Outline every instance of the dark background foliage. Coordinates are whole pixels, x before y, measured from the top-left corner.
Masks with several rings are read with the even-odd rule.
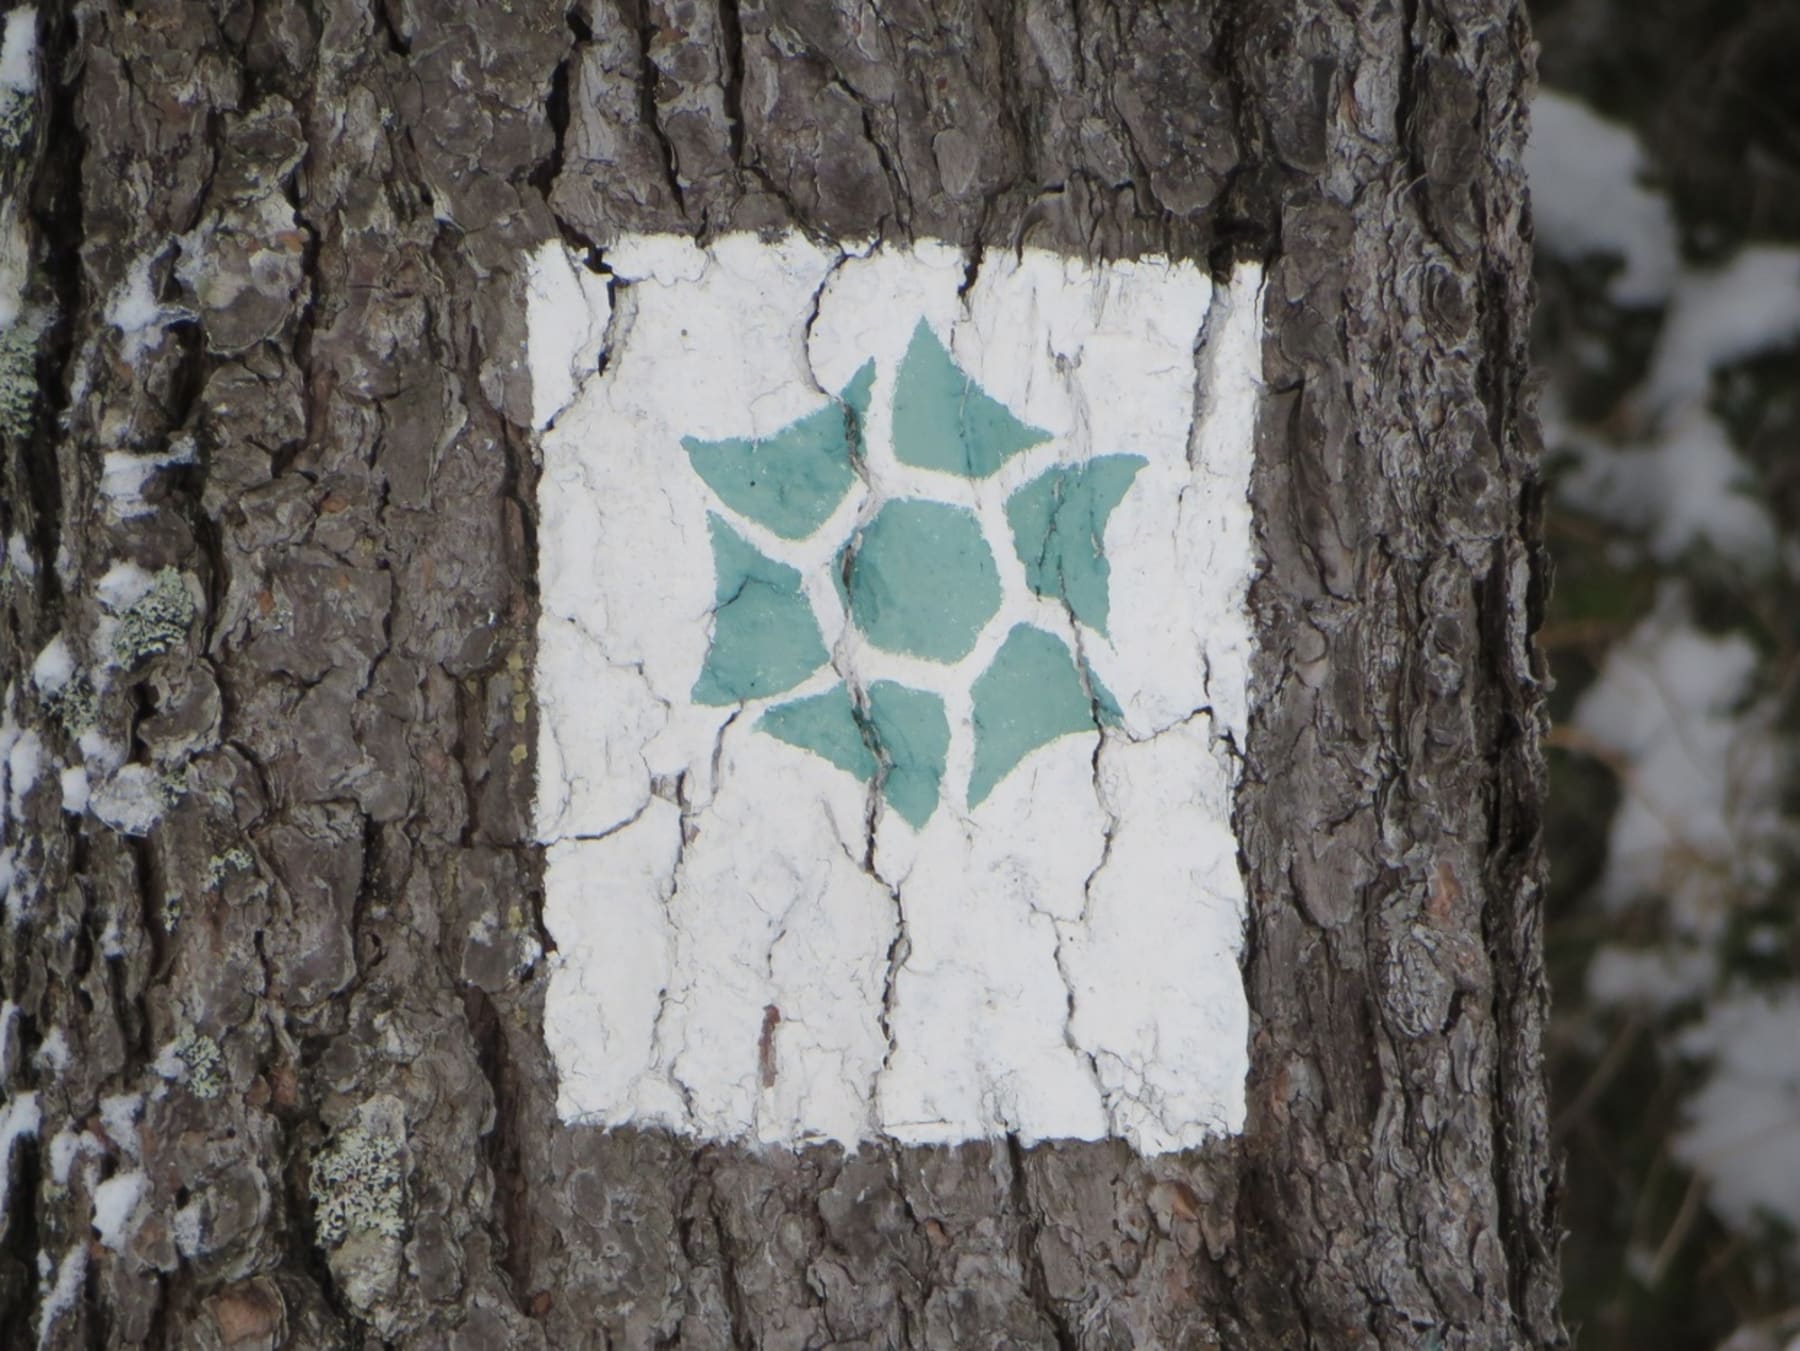
[[[1558,1140],[1565,1153],[1566,1315],[1584,1348],[1783,1348],[1800,1332],[1800,1243],[1779,1204],[1749,1216],[1719,1201],[1720,1177],[1779,1167],[1800,1128],[1800,1077],[1776,1055],[1748,1090],[1792,1103],[1783,1123],[1750,1122],[1737,1150],[1694,1151],[1681,1141],[1700,1121],[1728,1127],[1736,1096],[1706,1090],[1734,1082],[1716,1058],[1723,1009],[1759,1009],[1800,1043],[1793,819],[1799,785],[1788,747],[1800,720],[1795,680],[1800,628],[1795,562],[1800,534],[1800,287],[1790,299],[1796,325],[1710,367],[1694,418],[1723,428],[1738,461],[1736,490],[1765,513],[1776,544],[1760,553],[1714,531],[1672,543],[1657,527],[1678,504],[1653,500],[1681,489],[1666,471],[1685,454],[1654,375],[1679,299],[1625,306],[1608,294],[1618,260],[1560,249],[1554,237],[1539,237],[1537,359],[1543,378],[1552,503],[1547,526],[1558,579],[1544,635],[1557,681],[1549,826],[1553,883],[1547,936],[1556,1011],[1549,1050]],[[1800,236],[1800,5],[1738,0],[1542,0],[1533,6],[1543,85],[1634,131],[1644,155],[1643,185],[1666,196],[1682,258],[1675,290],[1697,295],[1759,249],[1775,267]],[[1662,690],[1659,737],[1723,740],[1725,838],[1683,842],[1683,821],[1670,820],[1655,885],[1620,888],[1608,838],[1634,794],[1681,803],[1680,784],[1643,784],[1655,756],[1593,735],[1602,673],[1627,669],[1676,629],[1689,638],[1690,684]],[[1582,445],[1599,447],[1652,504],[1646,513],[1612,510],[1582,478]],[[1660,960],[1666,983],[1647,975],[1625,994],[1601,970],[1624,953],[1645,974]],[[1747,645],[1753,656],[1745,679],[1727,679],[1723,666]],[[1731,748],[1746,748],[1760,769],[1739,785]]]

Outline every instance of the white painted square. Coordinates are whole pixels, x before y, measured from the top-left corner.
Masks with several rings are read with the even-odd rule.
[[[1154,259],[1095,266],[1039,251],[989,254],[966,291],[966,257],[944,244],[829,251],[803,239],[734,235],[703,249],[684,236],[631,237],[608,252],[612,297],[553,243],[535,258],[529,332],[542,444],[537,831],[547,848],[547,924],[558,945],[545,1019],[567,1121],[664,1126],[696,1138],[777,1143],[1122,1137],[1146,1155],[1190,1147],[1243,1123],[1248,1019],[1238,964],[1245,902],[1230,817],[1252,639],[1244,599],[1253,564],[1248,488],[1260,352],[1260,272],[1246,265],[1221,289],[1193,266]],[[980,528],[999,598],[965,656],[942,660],[898,649],[877,616],[976,613],[986,584],[979,557],[938,583],[961,535],[898,531],[885,555],[873,543],[907,500],[943,504]],[[1047,739],[985,789],[980,766],[1003,762],[1011,725],[1050,726],[1057,660],[978,686],[1020,625],[1045,654],[1060,644],[1096,725]],[[774,445],[822,408],[848,420],[853,475],[840,500],[784,468],[778,505],[738,511],[719,482],[747,501],[771,503]],[[869,693],[898,686],[939,700],[949,737],[935,794],[900,796],[901,742],[876,720]],[[895,431],[895,389],[977,448],[1013,443],[967,429],[1011,419],[1039,439],[982,476],[920,466],[929,437]],[[769,712],[836,691],[848,696],[862,740],[833,753],[879,765],[875,781],[770,732]],[[823,664],[777,692],[709,704],[734,671],[771,672],[798,649],[807,623],[823,641]],[[1129,482],[1108,510],[1071,515],[1090,481],[1078,467],[1108,457]],[[723,603],[714,519],[762,559]],[[1056,545],[1007,514],[1030,484],[1045,485]],[[766,585],[765,625],[714,619]],[[1104,546],[1102,585],[1086,570],[1084,521]],[[683,442],[727,445],[713,479]],[[864,412],[846,392],[873,361]],[[769,579],[794,575],[802,604]],[[798,538],[797,511],[823,520]],[[846,584],[839,551],[856,540]]]

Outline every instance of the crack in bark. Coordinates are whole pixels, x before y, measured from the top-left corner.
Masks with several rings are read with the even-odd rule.
[[[665,171],[665,182],[678,213],[685,218],[689,215],[681,180],[679,156],[662,123],[658,95],[663,74],[653,55],[653,40],[657,32],[652,11],[652,0],[636,0],[638,14],[637,33],[640,60],[639,77],[640,96],[639,113],[641,123],[650,133],[660,149]]]
[[[723,59],[722,89],[724,110],[728,123],[728,153],[733,163],[741,167],[744,163],[746,131],[743,104],[743,91],[746,56],[739,0],[717,0]]]
[[[1018,1229],[1019,1258],[1034,1307],[1047,1323],[1059,1351],[1079,1351],[1081,1340],[1077,1330],[1070,1325],[1058,1299],[1052,1295],[1041,1247],[1042,1217],[1033,1202],[1027,1170],[1027,1155],[1016,1132],[1005,1136],[1011,1179],[1010,1207]]]

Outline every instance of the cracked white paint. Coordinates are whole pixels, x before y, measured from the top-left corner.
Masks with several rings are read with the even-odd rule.
[[[536,259],[530,311],[535,414],[542,440],[537,833],[548,846],[546,922],[557,943],[545,1020],[565,1120],[668,1127],[695,1137],[776,1143],[1123,1137],[1144,1154],[1186,1148],[1243,1125],[1248,1021],[1238,962],[1245,904],[1230,815],[1252,640],[1244,599],[1254,560],[1247,496],[1260,365],[1260,271],[1245,265],[1221,288],[1191,265],[1154,260],[1093,266],[1036,250],[988,256],[968,285],[967,258],[945,245],[828,251],[804,240],[729,236],[702,250],[684,237],[631,237],[607,253],[610,289],[550,244]],[[1003,584],[1002,606],[966,659],[948,666],[877,650],[850,625],[827,568],[838,547],[888,497],[921,495],[970,506],[981,520]],[[871,357],[878,368],[857,484],[816,535],[790,542],[724,509],[690,466],[680,438],[762,437],[821,407]],[[917,831],[853,775],[753,727],[768,703],[893,678],[944,697],[952,734],[940,805]],[[714,511],[766,556],[799,569],[831,664],[777,699],[713,708],[688,698],[707,653],[716,591],[707,513]],[[1120,728],[1064,736],[1037,749],[971,810],[970,686],[1016,621],[1051,631],[1087,661],[1121,706]],[[1030,594],[1003,515],[1008,495],[1053,465],[1124,452],[1148,461],[1105,527],[1112,607],[1107,637],[1075,623],[1065,605]],[[888,382],[922,318],[981,387],[1050,437],[980,483],[899,464],[889,446]]]

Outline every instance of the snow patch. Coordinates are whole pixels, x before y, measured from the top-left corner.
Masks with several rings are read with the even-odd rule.
[[[200,1201],[196,1199],[176,1212],[171,1223],[172,1236],[178,1251],[182,1257],[192,1261],[205,1252],[203,1214]]]
[[[1548,251],[1570,258],[1605,254],[1623,260],[1623,270],[1610,281],[1611,296],[1622,306],[1656,305],[1667,295],[1679,267],[1676,232],[1666,201],[1642,185],[1648,166],[1634,134],[1625,126],[1604,119],[1578,100],[1541,88],[1532,105],[1532,130],[1525,155],[1536,241]]]
[[[1766,884],[1773,880],[1768,842],[1780,832],[1776,708],[1765,702],[1747,702],[1758,655],[1741,635],[1709,636],[1694,626],[1678,593],[1668,590],[1651,616],[1609,651],[1599,676],[1577,702],[1573,726],[1620,771],[1623,798],[1609,830],[1607,867],[1599,891],[1604,902],[1620,906],[1647,895],[1666,896],[1676,931],[1697,935],[1714,933],[1728,919],[1734,882]]]
[[[155,581],[154,575],[134,562],[122,560],[110,567],[95,586],[95,595],[102,605],[115,612],[125,610],[148,594]]]
[[[29,913],[33,897],[31,893],[31,877],[27,870],[19,866],[16,851],[11,847],[0,847],[0,895],[4,896],[5,912],[9,923],[15,925],[22,923]],[[0,820],[4,819],[5,812],[0,809]],[[4,808],[4,801],[0,798],[0,808]]]
[[[63,811],[78,816],[86,811],[90,796],[88,773],[84,767],[77,766],[62,771],[60,778]]]
[[[167,804],[160,775],[150,766],[131,764],[122,767],[89,794],[87,805],[98,818],[113,829],[132,836],[146,835],[161,817]]]
[[[1589,963],[1586,978],[1588,996],[1595,1004],[1637,1007],[1660,1011],[1707,993],[1716,979],[1719,965],[1716,954],[1701,946],[1689,946],[1634,949],[1609,945],[1597,951]]]
[[[96,729],[88,729],[76,741],[91,777],[101,777],[111,772],[123,763],[125,751],[123,744],[107,737]]]
[[[72,1061],[66,1034],[62,1028],[54,1027],[44,1036],[33,1058],[34,1066],[41,1071],[59,1075],[66,1070]]]
[[[38,1348],[42,1351],[52,1345],[56,1324],[62,1317],[76,1308],[80,1298],[87,1271],[88,1254],[86,1242],[77,1242],[70,1247],[59,1264],[54,1265],[54,1280],[47,1277],[41,1282],[38,1331]],[[44,1259],[40,1266],[49,1266],[47,1256],[40,1254]]]
[[[125,279],[110,295],[104,308],[104,321],[121,332],[121,353],[128,362],[137,362],[151,346],[160,341],[163,329],[174,323],[194,320],[193,312],[181,307],[164,305],[160,302],[152,275],[162,251],[156,250],[140,256],[129,268]]]
[[[10,814],[15,817],[22,815],[23,799],[36,787],[42,767],[43,757],[41,740],[34,730],[25,730],[17,735],[6,755],[7,783]]]
[[[75,1162],[82,1157],[98,1158],[103,1156],[105,1151],[100,1141],[89,1131],[77,1131],[66,1125],[52,1138],[49,1148],[51,1179],[55,1185],[65,1187],[69,1184]]]
[[[36,90],[37,76],[35,59],[36,47],[36,9],[27,5],[7,13],[3,33],[0,37],[0,88],[21,95],[29,95]]]
[[[66,638],[60,632],[40,652],[32,664],[32,682],[42,694],[53,695],[62,689],[73,676],[75,669],[74,658]]]
[[[143,1220],[142,1206],[150,1190],[148,1177],[142,1171],[131,1171],[108,1178],[96,1187],[93,1194],[93,1226],[101,1244],[116,1252],[123,1252]]]
[[[100,1102],[101,1124],[110,1140],[134,1159],[141,1157],[137,1121],[142,1111],[143,1097],[141,1093],[124,1093],[105,1097]]]
[[[1574,468],[1563,480],[1564,500],[1592,514],[1646,535],[1652,553],[1663,562],[1672,562],[1694,543],[1704,540],[1722,555],[1754,564],[1774,558],[1776,531],[1764,504],[1751,494],[1753,479],[1722,423],[1700,404],[1686,404],[1643,440],[1614,446],[1569,428],[1558,442],[1577,456]]]
[[[103,456],[100,492],[112,514],[119,520],[133,519],[149,513],[153,508],[144,496],[145,485],[158,470],[174,465],[185,465],[195,463],[196,449],[191,437],[182,437],[172,440],[170,448],[162,454],[137,454],[110,450]]]
[[[1800,1088],[1800,993],[1790,990],[1779,994],[1741,993],[1713,1003],[1702,1022],[1682,1035],[1678,1044],[1683,1053],[1713,1062],[1708,1080],[1686,1105],[1687,1127],[1673,1139],[1674,1154],[1709,1181],[1709,1203],[1726,1223],[1741,1233],[1752,1228],[1760,1213],[1775,1216],[1791,1229],[1800,1228],[1800,1115],[1793,1110]]]
[[[1685,271],[1678,280],[1647,381],[1651,399],[1660,406],[1704,398],[1712,372],[1793,340],[1800,335],[1800,247],[1746,247],[1720,267]]]

